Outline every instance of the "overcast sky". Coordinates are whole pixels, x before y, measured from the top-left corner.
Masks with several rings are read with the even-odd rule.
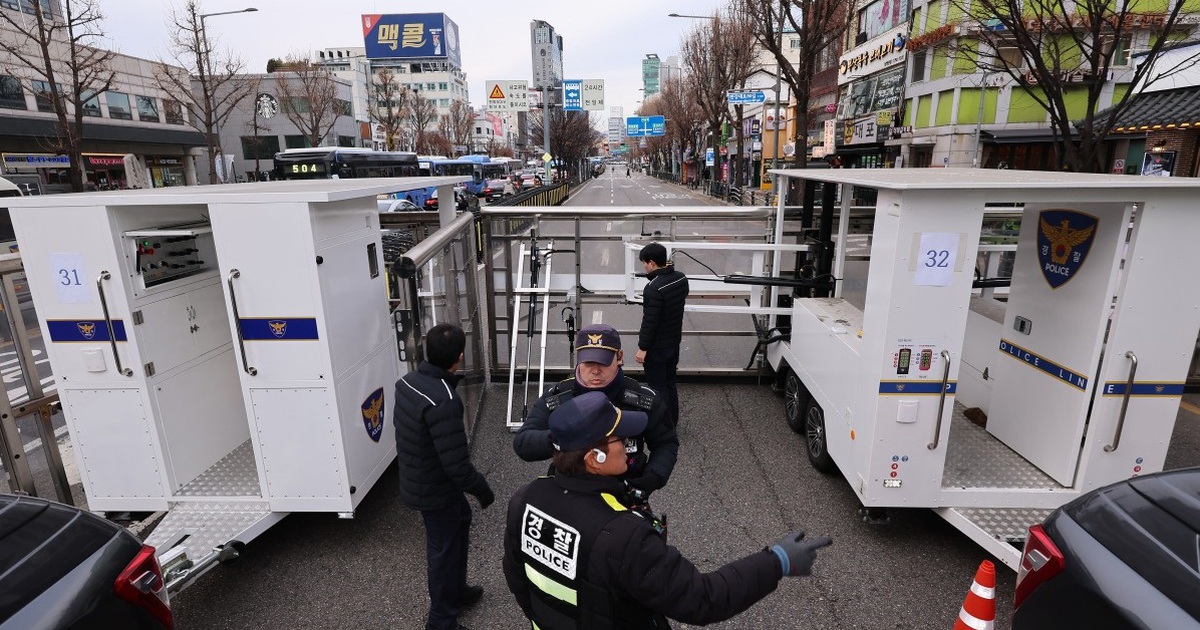
[[[606,106],[621,105],[630,116],[641,99],[641,61],[648,52],[664,58],[677,54],[682,37],[698,20],[666,17],[668,13],[711,15],[725,0],[555,0],[551,1],[421,0],[201,0],[204,14],[256,6],[258,12],[210,17],[206,21],[209,38],[244,58],[249,72],[264,72],[267,58],[299,54],[309,56],[313,51],[330,47],[362,47],[361,14],[427,13],[444,12],[459,25],[463,68],[467,75],[472,106],[479,108],[485,99],[484,81],[531,79],[530,23],[534,18],[548,21],[564,39],[564,79],[605,79]],[[169,60],[167,26],[172,7],[183,7],[183,0],[98,0],[105,18],[104,29],[114,50],[139,57]]]

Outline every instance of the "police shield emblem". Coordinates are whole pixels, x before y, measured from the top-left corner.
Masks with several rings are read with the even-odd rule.
[[[286,335],[287,321],[273,320],[268,322],[271,333],[277,338],[282,338]]]
[[[77,322],[76,325],[80,334],[84,339],[89,340],[94,338],[95,334],[96,324],[89,322]]]
[[[379,442],[383,428],[384,415],[383,411],[384,397],[384,392],[383,388],[379,388],[370,394],[364,401],[361,406],[361,413],[366,431],[371,440],[375,442]]]
[[[1052,289],[1057,289],[1074,277],[1082,267],[1094,241],[1099,219],[1093,216],[1070,210],[1048,210],[1040,212],[1037,230],[1038,263],[1044,277]]]

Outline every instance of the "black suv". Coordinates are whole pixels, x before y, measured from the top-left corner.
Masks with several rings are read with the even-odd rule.
[[[36,628],[50,630],[105,628],[140,629],[171,629],[173,622],[167,592],[153,547],[143,545],[139,539],[118,525],[90,513],[56,502],[30,497],[0,494],[0,630]]]
[[[1013,630],[1051,628],[1200,630],[1200,467],[1142,475],[1088,493],[1054,511],[1043,523],[1030,528],[1017,578]]]

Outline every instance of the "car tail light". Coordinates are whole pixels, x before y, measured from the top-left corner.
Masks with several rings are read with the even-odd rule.
[[[144,545],[137,555],[126,567],[117,578],[114,587],[117,596],[133,604],[143,608],[167,628],[173,628],[173,619],[166,584],[153,547]]]
[[[1029,528],[1029,534],[1024,547],[1017,579],[1014,600],[1014,610],[1018,609],[1029,594],[1038,586],[1060,573],[1064,568],[1064,557],[1041,525],[1034,525]]]

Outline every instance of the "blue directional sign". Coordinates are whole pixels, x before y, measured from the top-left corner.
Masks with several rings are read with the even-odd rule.
[[[645,124],[645,136],[661,136],[665,135],[665,116],[651,116],[646,118],[647,122]]]
[[[646,135],[646,129],[645,127],[646,117],[627,117],[626,125],[626,137],[641,137]]]
[[[727,92],[727,99],[729,104],[734,105],[742,104],[761,103],[765,102],[765,92],[758,90],[744,90],[742,91],[731,91]]]
[[[567,111],[583,111],[582,96],[582,80],[563,80],[563,109]]]

